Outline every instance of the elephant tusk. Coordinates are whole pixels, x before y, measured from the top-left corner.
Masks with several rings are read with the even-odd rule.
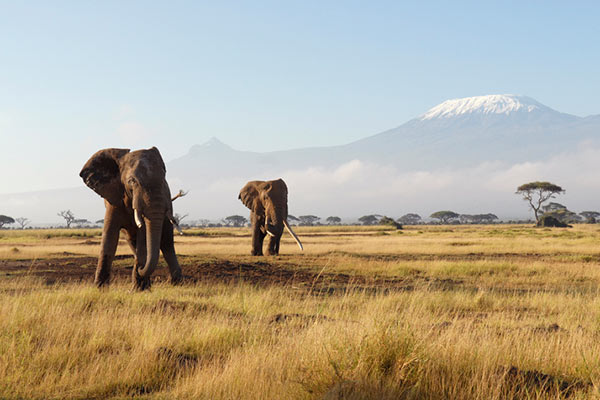
[[[142,216],[139,210],[138,209],[134,209],[134,216],[135,222],[138,227],[138,228],[142,228],[143,224],[142,220]]]
[[[265,219],[265,227],[266,233],[272,237],[276,237],[275,236],[272,232],[269,231],[269,216],[267,215]]]
[[[297,243],[301,250],[303,250],[303,246],[301,242],[297,236],[293,231],[289,225],[286,219],[283,220],[284,225],[288,231],[293,237]]]

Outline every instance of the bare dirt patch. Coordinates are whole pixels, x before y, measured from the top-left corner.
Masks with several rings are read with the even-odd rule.
[[[246,259],[198,259],[182,257],[180,261],[184,277],[184,284],[194,284],[203,282],[235,283],[240,281],[259,286],[276,285],[324,293],[329,293],[350,288],[370,290],[413,290],[418,284],[441,290],[450,290],[462,284],[461,280],[443,279],[434,279],[426,277],[380,277],[341,273],[330,273],[308,267],[312,260],[305,260],[301,265],[292,260],[284,258],[262,258],[250,261]],[[0,260],[0,275],[5,277],[28,276],[42,279],[49,285],[64,283],[93,282],[97,261],[97,257],[79,256],[61,256],[56,258],[33,260]],[[130,283],[133,260],[133,256],[117,256],[111,272],[111,282]],[[169,280],[168,270],[162,262],[153,275],[153,282]]]

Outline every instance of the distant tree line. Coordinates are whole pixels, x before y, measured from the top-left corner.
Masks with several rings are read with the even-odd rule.
[[[528,203],[534,214],[535,219],[539,226],[541,220],[551,218],[564,224],[581,223],[596,223],[600,221],[600,211],[583,211],[578,214],[570,210],[564,205],[557,202],[548,202],[558,195],[566,192],[563,188],[553,183],[542,181],[536,181],[524,184],[518,187],[515,193],[521,196]],[[436,224],[491,224],[500,222],[497,216],[493,213],[477,214],[462,214],[449,210],[441,210],[433,213],[428,217]],[[388,225],[401,229],[403,225],[416,225],[428,223],[417,213],[407,213],[396,219],[380,214],[369,214],[359,217],[357,221],[347,225]],[[181,227],[244,227],[250,224],[248,218],[240,215],[230,215],[217,222],[212,222],[207,219],[200,219],[182,223],[188,215],[174,214],[173,218]],[[330,225],[342,225],[342,219],[338,216],[329,216],[324,219],[325,223],[321,224],[321,217],[311,214],[296,216],[288,214],[288,222],[292,225],[307,226]],[[67,228],[96,227],[104,223],[102,219],[93,223],[86,219],[76,218],[72,210],[62,210],[56,214],[63,218]],[[30,219],[23,217],[13,218],[6,215],[0,215],[0,229],[5,229],[8,225],[17,224],[20,229],[25,229],[30,223]],[[508,221],[508,223],[528,222],[530,221]],[[175,198],[183,196],[185,192],[180,192]]]

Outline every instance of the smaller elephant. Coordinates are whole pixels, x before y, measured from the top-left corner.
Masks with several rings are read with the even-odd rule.
[[[251,210],[252,237],[252,249],[251,254],[256,256],[263,255],[263,243],[265,236],[269,235],[269,240],[267,252],[268,255],[279,255],[280,241],[283,231],[284,226],[296,241],[301,250],[303,250],[302,244],[287,222],[288,213],[287,196],[288,193],[286,183],[281,179],[268,181],[249,181],[241,190],[238,197],[246,207]]]

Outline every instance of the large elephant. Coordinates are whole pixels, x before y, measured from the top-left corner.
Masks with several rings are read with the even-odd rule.
[[[276,255],[279,253],[280,241],[283,231],[284,225],[302,250],[303,248],[302,244],[287,222],[288,213],[287,196],[288,193],[286,183],[281,179],[269,181],[249,181],[241,190],[238,197],[247,208],[251,209],[251,222],[253,231],[252,238],[252,255],[263,255],[263,242],[266,235],[269,235],[269,240],[267,252],[268,255]]]
[[[110,270],[118,244],[120,231],[124,230],[128,242],[135,255],[135,262],[132,275],[134,289],[139,290],[149,289],[151,283],[150,277],[157,265],[160,249],[168,265],[172,283],[178,283],[182,278],[182,272],[175,253],[173,233],[173,225],[181,232],[173,218],[171,193],[165,178],[166,168],[157,147],[151,149],[134,151],[127,149],[110,148],[98,151],[86,163],[80,173],[80,177],[84,180],[85,184],[105,199],[106,208],[102,238],[101,250],[95,276],[95,282],[98,287],[108,284],[110,279]]]

